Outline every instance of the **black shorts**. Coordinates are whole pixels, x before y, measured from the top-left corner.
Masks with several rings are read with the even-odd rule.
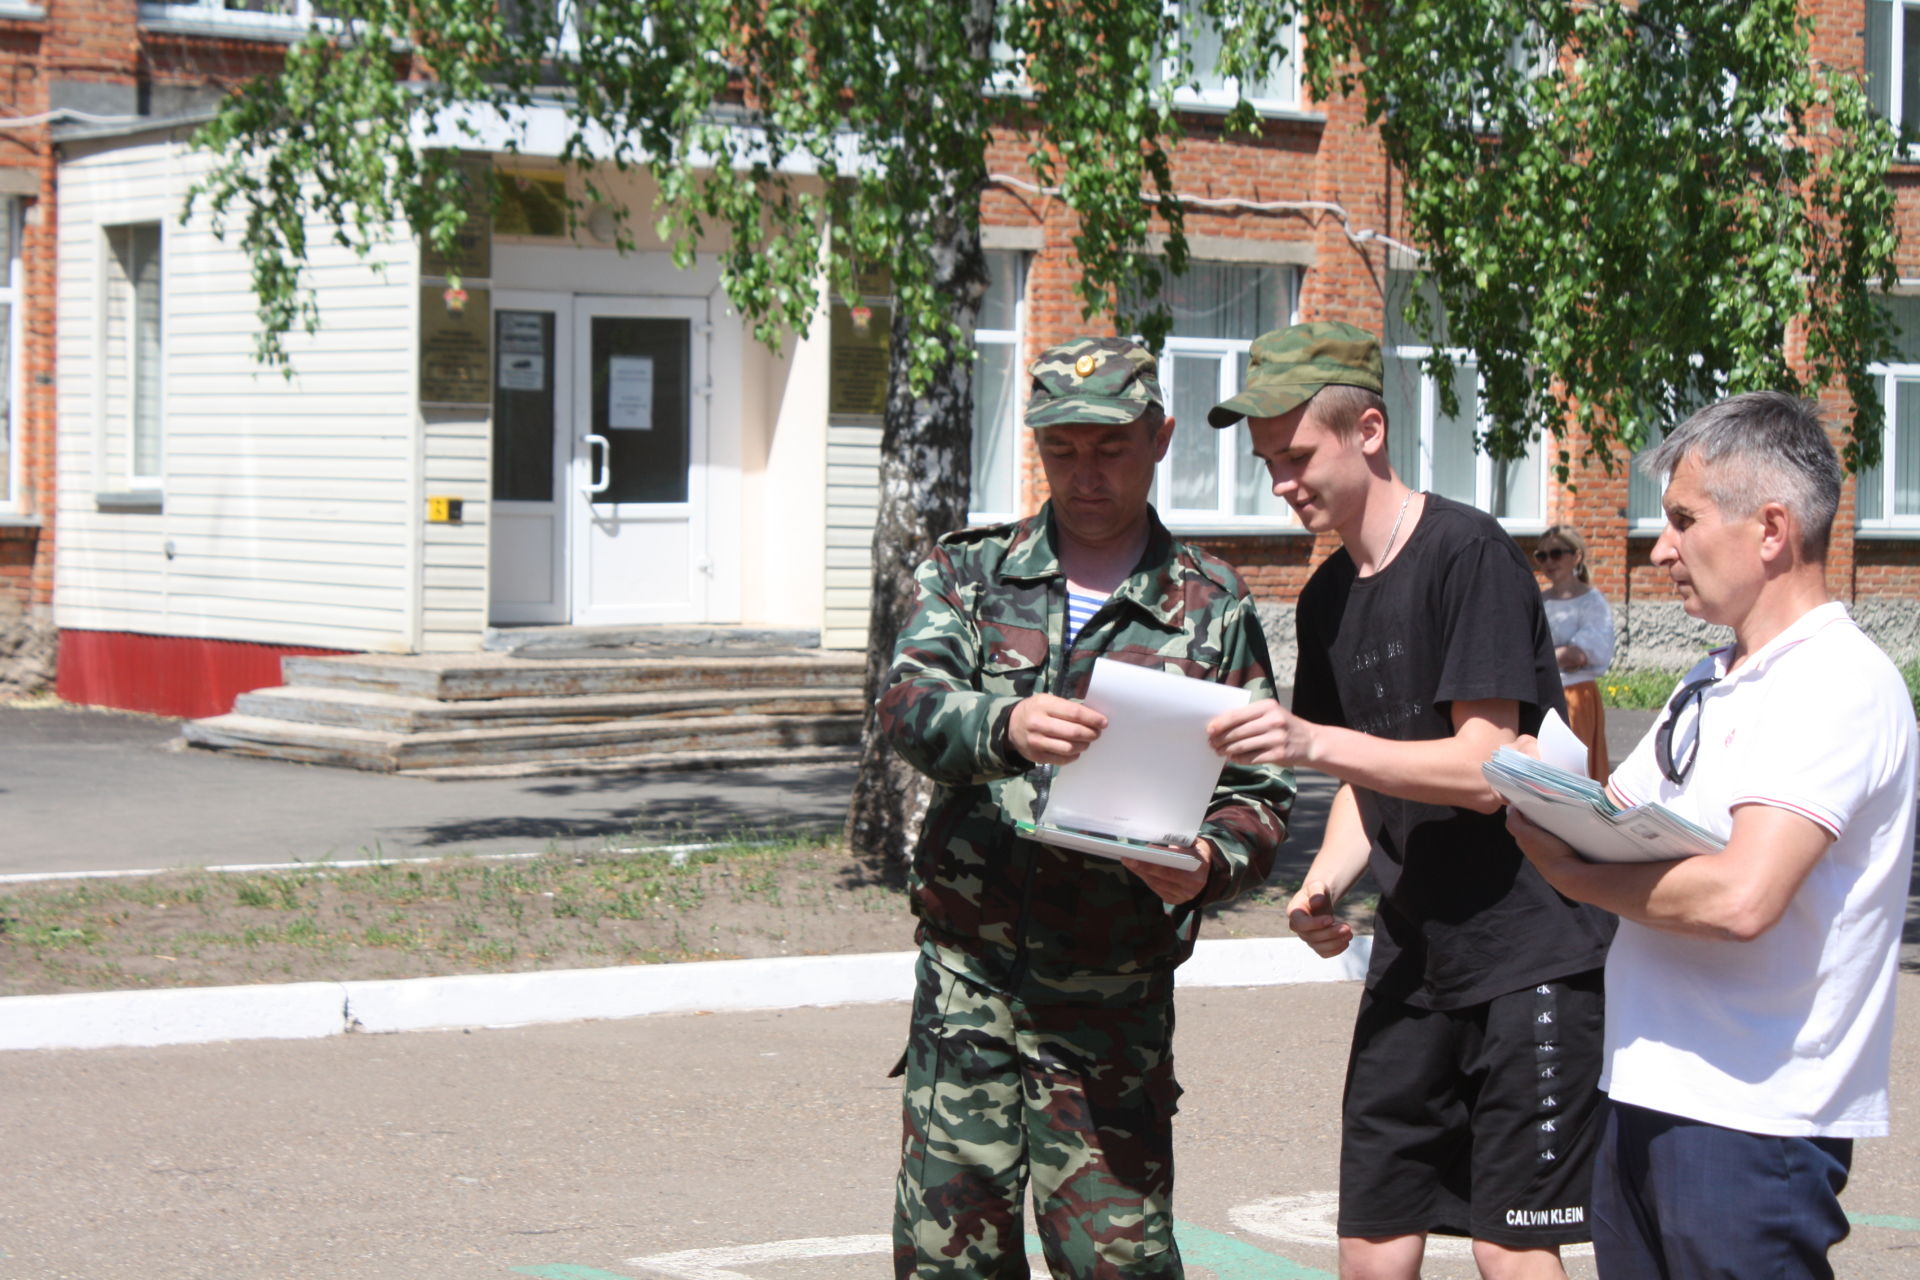
[[[1596,970],[1528,988],[1459,1010],[1432,1011],[1362,995],[1346,1080],[1338,1226],[1339,1235],[1375,1238],[1428,1232],[1469,1236],[1512,1247],[1540,1247],[1586,1241],[1592,1161],[1603,1129],[1598,1084],[1603,1055],[1602,971]]]

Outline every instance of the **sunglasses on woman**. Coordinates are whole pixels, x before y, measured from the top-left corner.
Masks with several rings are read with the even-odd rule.
[[[1573,554],[1572,550],[1567,548],[1541,548],[1533,551],[1533,557],[1537,562],[1546,563],[1550,561],[1555,561]]]

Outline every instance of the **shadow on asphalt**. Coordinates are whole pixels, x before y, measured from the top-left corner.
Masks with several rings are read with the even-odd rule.
[[[634,796],[638,787],[650,782],[664,785],[646,787],[650,795],[642,802],[602,809],[596,815],[563,817],[507,816],[442,821],[416,827],[421,843],[437,847],[504,839],[618,839],[622,844],[704,840],[831,835],[839,831],[837,811],[851,787],[851,766],[813,771],[732,770],[725,773],[580,776],[554,779],[524,786],[526,793],[552,799],[585,796]],[[712,795],[659,794],[668,783],[683,791],[704,781],[714,784]],[[796,810],[814,815],[832,810],[836,817],[796,820]]]

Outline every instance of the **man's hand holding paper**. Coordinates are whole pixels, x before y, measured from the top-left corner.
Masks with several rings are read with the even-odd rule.
[[[1311,763],[1314,725],[1296,716],[1274,699],[1264,699],[1225,711],[1212,719],[1207,726],[1209,743],[1217,754],[1238,764],[1286,766]]]
[[[1008,724],[1008,739],[1022,757],[1035,764],[1063,765],[1076,760],[1097,738],[1108,722],[1106,716],[1092,707],[1051,694],[1042,693],[1030,696],[1016,704]]]
[[[1200,861],[1195,868],[1178,868],[1131,858],[1120,858],[1121,863],[1142,880],[1157,896],[1170,905],[1177,905],[1193,900],[1204,888],[1210,875],[1210,866],[1215,856],[1214,848],[1205,838],[1197,837],[1189,848]]]

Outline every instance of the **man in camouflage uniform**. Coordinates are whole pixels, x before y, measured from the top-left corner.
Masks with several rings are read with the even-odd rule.
[[[1227,765],[1194,848],[1204,862],[1193,871],[1095,857],[1019,838],[1013,824],[1040,815],[1052,767],[1075,759],[1106,723],[1082,702],[1096,657],[1106,657],[1272,694],[1269,658],[1248,592],[1231,567],[1171,538],[1147,502],[1154,468],[1171,442],[1151,352],[1123,339],[1080,339],[1052,349],[1033,364],[1028,415],[1053,497],[1033,518],[946,535],[919,572],[920,607],[902,634],[878,715],[894,748],[938,784],[910,872],[920,952],[906,1071],[903,1158],[896,1194],[895,1275],[915,1278],[1027,1276],[1021,1206],[1031,1174],[1040,1242],[1055,1277],[1181,1277],[1173,1234],[1171,1121],[1179,1092],[1171,1057],[1173,970],[1191,952],[1201,912],[1267,877],[1294,796],[1291,775],[1275,768]]]

